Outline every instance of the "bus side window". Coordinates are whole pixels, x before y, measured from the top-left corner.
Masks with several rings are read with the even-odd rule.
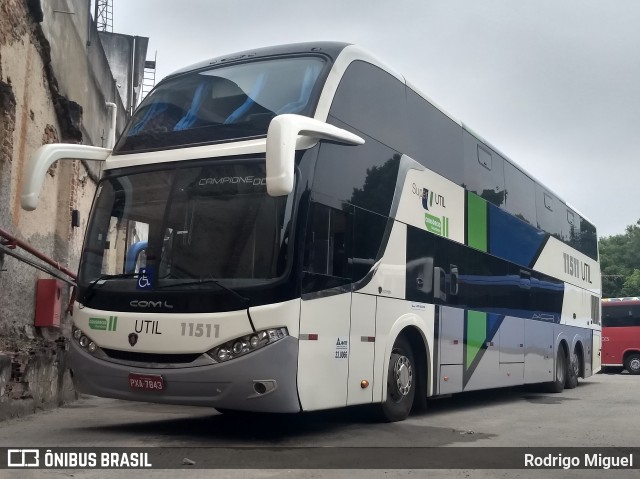
[[[406,143],[406,130],[403,126],[406,118],[406,96],[404,83],[378,67],[363,61],[356,60],[350,64],[341,80],[332,103],[329,115],[340,120],[348,125],[398,151],[404,151]]]
[[[567,223],[566,206],[561,201],[538,184],[536,184],[536,188],[535,196],[537,224],[538,228],[547,232],[556,238],[562,241],[568,241],[569,237],[564,235],[569,231],[563,226]]]
[[[505,191],[504,168],[504,159],[496,152],[489,147],[483,144],[467,131],[463,130],[464,155],[463,174],[463,184],[466,189],[473,192],[491,203],[501,208],[505,207],[506,196]]]
[[[303,289],[306,293],[335,287],[352,282],[349,262],[351,243],[351,223],[350,206],[346,211],[330,207],[320,203],[312,202],[307,227],[304,262],[303,267],[304,274]]]
[[[508,161],[504,161],[505,193],[506,199],[504,205],[504,209],[513,215],[537,228],[538,224],[536,214],[536,203],[531,199],[535,198],[535,184],[532,179]]]
[[[354,212],[353,243],[353,258],[351,258],[352,270],[352,274],[354,281],[359,281],[366,277],[372,270],[376,262],[385,253],[382,249],[384,237],[388,226],[391,229],[392,221],[386,217],[361,208],[355,207]]]

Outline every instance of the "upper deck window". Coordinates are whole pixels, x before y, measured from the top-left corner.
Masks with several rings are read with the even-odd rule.
[[[295,57],[255,61],[184,74],[160,84],[143,102],[134,114],[115,149],[115,153],[127,153],[197,145],[266,135],[270,120],[278,114],[295,113],[310,116],[313,112],[318,91],[318,79],[326,62],[320,57]]]

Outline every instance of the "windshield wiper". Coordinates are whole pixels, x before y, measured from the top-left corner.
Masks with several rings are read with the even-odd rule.
[[[256,331],[254,324],[249,311],[250,303],[250,298],[244,296],[233,289],[224,285],[218,280],[211,277],[203,278],[196,281],[189,281],[167,284],[154,288],[155,290],[180,286],[187,286],[207,284],[214,284],[220,288],[228,292],[238,299],[241,300],[246,310],[249,321],[254,332]]]
[[[179,282],[157,286],[155,290],[181,286],[187,286],[207,284],[214,284],[226,291],[230,293],[234,296],[239,299],[248,306],[250,299],[242,295],[236,291],[222,284],[218,279],[210,278],[202,278],[198,280],[190,280],[182,282]]]
[[[140,275],[137,273],[124,273],[120,274],[107,274],[99,276],[98,278],[90,282],[82,297],[78,299],[79,303],[83,304],[93,296],[94,292],[95,286],[104,284],[108,280],[115,279],[134,278]]]

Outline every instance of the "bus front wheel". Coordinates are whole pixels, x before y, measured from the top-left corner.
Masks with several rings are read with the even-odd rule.
[[[414,401],[417,377],[413,352],[409,342],[404,336],[400,336],[396,339],[391,353],[388,367],[387,390],[387,395],[386,399],[380,406],[381,415],[383,420],[387,422],[392,422],[404,420],[409,414],[412,408]]]
[[[625,358],[625,367],[630,374],[636,375],[640,374],[640,354],[636,353],[632,353]]]

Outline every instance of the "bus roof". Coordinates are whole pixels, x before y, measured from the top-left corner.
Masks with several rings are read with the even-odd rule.
[[[189,66],[172,73],[163,79],[163,82],[168,79],[181,74],[227,63],[232,63],[236,61],[274,56],[285,55],[300,53],[320,53],[328,56],[334,61],[343,49],[351,44],[350,43],[322,41],[324,42],[310,42],[289,44],[266,47],[235,53],[209,59]]]
[[[640,302],[640,297],[622,297],[620,298],[604,298],[601,300],[603,306],[628,305],[632,304],[636,304]]]

